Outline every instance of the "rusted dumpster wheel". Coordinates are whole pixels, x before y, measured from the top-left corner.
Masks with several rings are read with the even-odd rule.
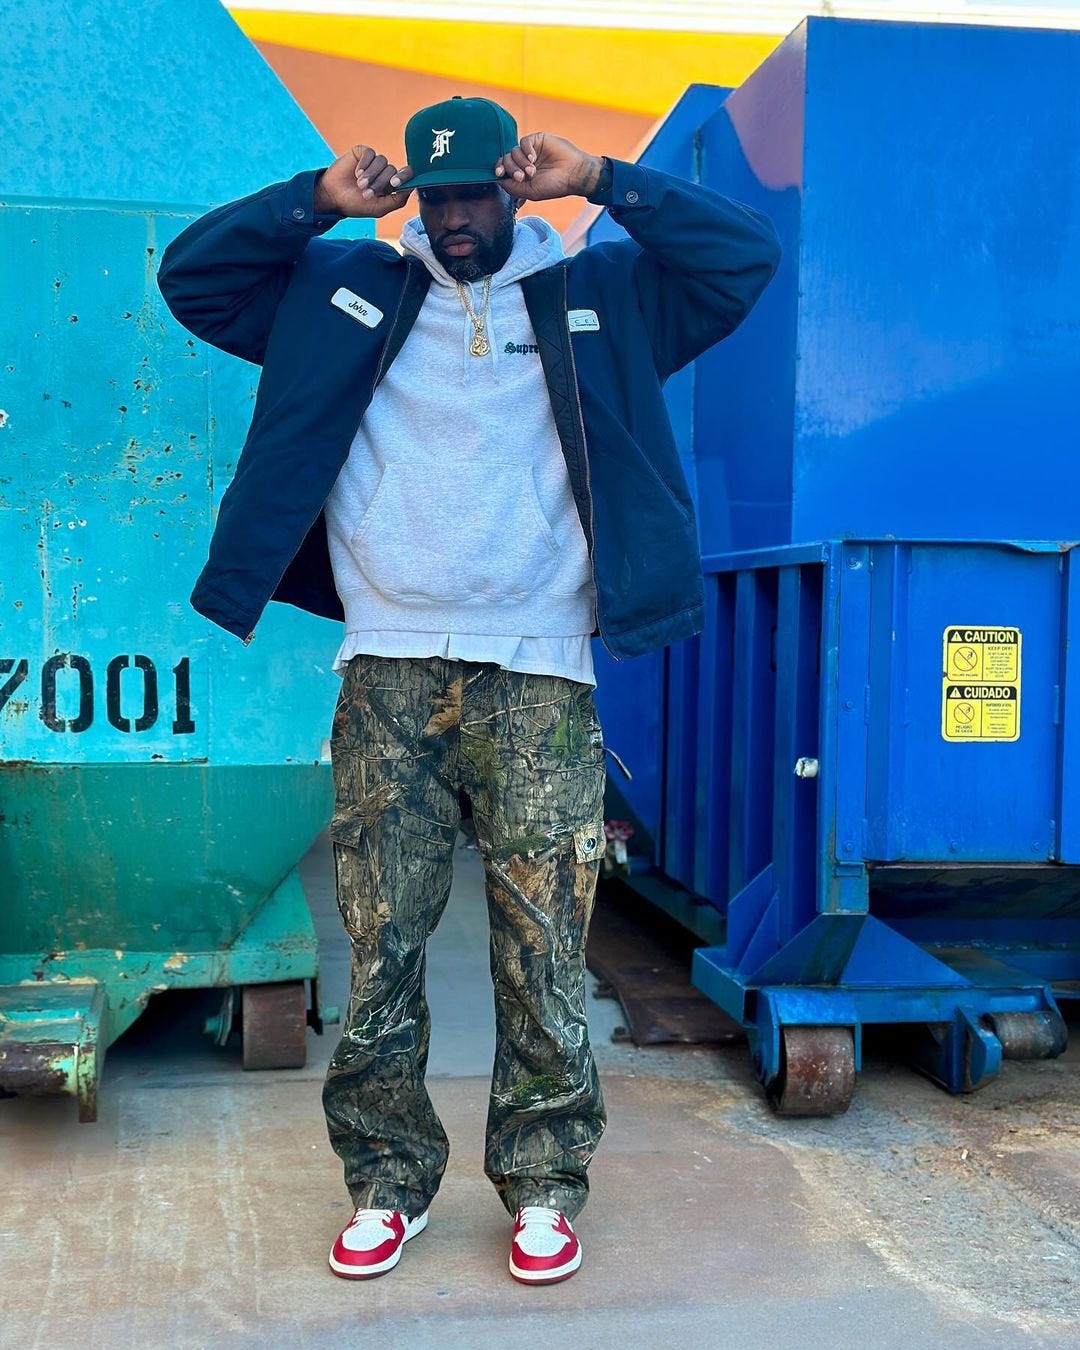
[[[835,1027],[787,1027],[782,1030],[781,1069],[776,1079],[766,1087],[767,1098],[779,1116],[833,1116],[847,1112],[855,1089],[854,1038],[851,1028]]]
[[[1063,1018],[1056,1011],[1044,1010],[1031,1013],[992,1013],[986,1019],[991,1029],[1001,1042],[1004,1059],[1020,1060],[1058,1057],[1065,1049],[1069,1038]]]
[[[302,980],[282,983],[244,986],[241,998],[243,1065],[245,1070],[304,1067],[307,1056],[307,995],[306,982]]]

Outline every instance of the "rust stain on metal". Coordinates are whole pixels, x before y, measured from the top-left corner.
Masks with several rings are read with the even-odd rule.
[[[50,602],[52,598],[47,543],[46,523],[52,512],[52,503],[46,499],[42,503],[43,512],[40,525],[37,547],[39,558],[39,572],[42,579],[42,587],[45,599]],[[46,623],[49,610],[48,604],[45,608]],[[46,641],[51,637],[51,633],[45,633]]]

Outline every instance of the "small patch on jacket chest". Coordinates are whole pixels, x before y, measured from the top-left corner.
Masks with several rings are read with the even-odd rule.
[[[384,318],[383,312],[371,303],[345,287],[340,287],[332,296],[331,303],[348,315],[369,328],[375,328]]]

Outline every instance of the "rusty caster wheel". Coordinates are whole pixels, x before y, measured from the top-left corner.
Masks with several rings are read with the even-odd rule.
[[[302,981],[246,986],[242,989],[241,1002],[243,1065],[244,1070],[260,1070],[278,1068],[300,1068],[305,1065],[307,1056],[307,982]]]
[[[852,1029],[844,1027],[785,1027],[781,1033],[781,1069],[776,1079],[766,1086],[766,1095],[777,1114],[783,1116],[833,1116],[847,1112],[855,1089],[854,1040]]]
[[[1068,1035],[1065,1023],[1059,1014],[1053,1011],[1044,1010],[1032,1013],[992,1013],[985,1019],[1002,1044],[1003,1058],[1012,1060],[1055,1058],[1067,1048]]]

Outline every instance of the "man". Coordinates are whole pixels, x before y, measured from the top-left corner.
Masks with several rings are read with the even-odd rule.
[[[522,1283],[553,1283],[578,1269],[582,1251],[571,1222],[587,1200],[587,1168],[606,1121],[586,1029],[583,954],[603,846],[604,745],[593,702],[592,635],[621,660],[687,637],[703,628],[702,586],[693,508],[664,408],[662,381],[741,323],[778,265],[777,237],[766,219],[716,193],[658,172],[592,155],[547,132],[521,137],[509,113],[486,99],[454,99],[420,111],[405,128],[406,167],[358,143],[326,169],[306,172],[204,215],[164,250],[158,283],[174,315],[200,338],[264,366],[250,431],[191,601],[199,612],[247,642],[271,598],[346,622],[336,668],[344,677],[330,744],[337,800],[332,824],[339,904],[353,947],[353,983],[347,1025],[323,1090],[328,1125],[356,1211],[329,1256],[336,1274],[361,1279],[390,1270],[425,1222],[447,1161],[447,1140],[424,1086],[430,1020],[424,996],[424,946],[446,903],[463,798],[471,807],[486,877],[498,1033],[484,1167],[514,1221],[509,1270]],[[516,220],[519,204],[570,195],[606,206],[631,237],[564,257],[556,234],[539,216]],[[400,254],[382,242],[319,239],[341,217],[379,218],[403,207],[415,190],[420,216],[405,223]]]

